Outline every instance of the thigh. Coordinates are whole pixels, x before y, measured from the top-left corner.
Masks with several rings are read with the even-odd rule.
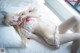
[[[60,36],[60,40],[61,44],[62,44],[72,41],[76,40],[80,40],[80,33],[68,33],[70,34],[67,33],[65,34],[61,34]]]
[[[72,17],[70,18],[62,23],[62,24],[59,25],[59,30],[60,34],[64,34],[65,32],[71,28],[73,28],[73,27],[77,22],[78,24],[78,22],[75,17]]]
[[[76,23],[72,26],[71,30],[72,32],[77,33],[79,32],[78,25],[78,23]]]
[[[78,49],[79,49],[79,45],[80,41],[78,40],[74,40],[72,43],[71,49],[71,53],[77,53]],[[77,25],[80,23],[76,23],[72,28],[71,30],[75,33],[80,33],[80,28],[79,30],[80,27]]]
[[[71,53],[77,53],[77,52],[79,48],[79,43],[80,41],[78,40],[74,40],[71,47]]]

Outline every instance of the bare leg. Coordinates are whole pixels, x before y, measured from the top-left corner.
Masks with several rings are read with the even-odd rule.
[[[71,47],[71,53],[77,53],[77,51],[79,47],[79,40],[77,40],[77,37],[80,37],[80,36],[74,35],[74,34],[72,35],[71,34],[67,34],[67,35],[62,36],[62,41],[61,41],[61,44],[68,42],[72,40],[73,42]],[[70,35],[70,36],[69,36]],[[71,36],[72,36],[72,37]],[[76,37],[75,36],[76,36]],[[74,41],[73,40],[74,40]]]
[[[75,40],[78,40],[76,39],[80,40],[80,33],[72,33],[74,34],[70,33],[72,34],[61,34],[60,37],[60,43],[61,45],[68,42]],[[54,46],[51,46],[48,44],[47,43],[43,38],[36,36],[38,35],[33,35],[32,38],[33,39],[44,45],[52,48]]]
[[[71,53],[77,53],[79,47],[79,43],[80,41],[79,40],[74,40],[71,47]],[[80,33],[80,29],[79,29],[80,27],[78,26],[79,25],[79,23],[77,23],[73,26],[73,30],[72,30],[74,33]],[[79,28],[78,27],[79,27]]]
[[[71,17],[71,18],[65,21],[61,24],[59,26],[59,30],[60,34],[64,34],[69,28],[73,27],[73,25],[74,25],[78,22],[75,17]]]
[[[79,40],[74,40],[71,47],[71,53],[77,53],[77,51],[79,47]]]
[[[61,37],[60,38],[60,43],[62,44],[75,40],[80,39],[79,36],[80,38],[80,34],[79,33],[69,34],[62,34],[63,33],[64,33],[77,22],[75,18],[72,18],[68,20],[63,23],[59,26],[60,28],[61,35],[62,33]],[[34,39],[40,42],[42,42],[43,41],[44,44],[45,40],[44,42],[43,40],[38,38],[39,37],[31,37]],[[53,46],[54,44],[54,38],[51,34],[51,37],[50,37],[47,35],[49,38],[49,40],[53,42]],[[47,33],[46,32],[46,34],[47,34]],[[50,35],[50,34],[49,33],[49,35]],[[50,38],[51,38],[51,39],[50,40]],[[45,43],[45,44],[46,44],[47,43]],[[51,44],[52,44],[52,43],[51,42]],[[42,40],[42,41],[41,41],[41,40]]]
[[[59,26],[59,30],[62,35],[63,34],[63,36],[61,35],[61,41],[60,39],[61,43],[61,44],[71,41],[75,40],[79,39],[78,36],[80,37],[80,34],[64,34],[62,33],[64,33],[70,28],[75,25],[76,22],[77,24],[77,19],[76,19],[73,17],[64,22]],[[44,34],[44,37],[43,37],[46,42],[51,45],[52,45],[56,44],[54,42],[54,38],[53,34],[48,34],[49,31],[46,30],[46,32],[41,28],[37,27],[42,31],[39,31]],[[42,29],[43,30],[41,30],[41,29]],[[72,37],[72,35],[73,35],[73,36]],[[75,39],[75,38],[76,38],[77,39]]]
[[[72,28],[72,30],[73,32],[77,32],[77,33],[80,32],[80,27],[79,27],[80,25],[79,24],[80,23],[78,19],[78,17],[73,17],[64,22],[59,27],[59,30],[61,34],[65,33],[69,28]],[[73,43],[72,42],[71,53],[77,53],[77,51],[79,47],[79,40],[74,40]],[[78,25],[79,25],[79,26]]]
[[[63,44],[74,40],[78,40],[76,39],[80,40],[80,33],[73,33],[69,34],[62,34],[60,37],[60,43]]]
[[[41,36],[38,35],[40,34],[33,34],[33,36],[32,34],[30,38],[38,42],[51,49],[55,49],[53,45],[48,44]]]

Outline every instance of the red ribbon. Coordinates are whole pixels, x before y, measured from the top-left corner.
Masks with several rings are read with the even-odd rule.
[[[30,20],[30,16],[27,16],[26,18],[26,22],[29,22]]]

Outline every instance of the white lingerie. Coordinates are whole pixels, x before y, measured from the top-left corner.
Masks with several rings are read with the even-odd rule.
[[[36,22],[34,20],[36,19],[32,18],[34,19],[30,18],[32,19],[27,23],[25,20],[23,24],[25,25],[23,26],[26,31],[23,33],[27,33],[25,34],[29,35],[31,34],[27,32],[33,32],[33,28],[36,26]],[[54,30],[56,30],[55,32],[54,39],[54,43],[55,41],[54,46],[54,47],[59,48],[60,46],[60,35],[58,31],[58,27]]]
[[[59,31],[57,26],[56,31],[54,37],[55,42],[54,40],[55,44],[55,47],[58,48],[60,47],[60,36]]]

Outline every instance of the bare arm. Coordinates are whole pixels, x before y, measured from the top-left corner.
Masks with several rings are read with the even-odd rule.
[[[28,32],[26,33],[25,34],[26,38],[35,40],[36,41],[40,43],[41,44],[42,44],[47,47],[51,49],[55,49],[54,46],[48,44],[42,37],[37,34],[32,34],[34,33],[29,32],[24,29],[24,32]]]

